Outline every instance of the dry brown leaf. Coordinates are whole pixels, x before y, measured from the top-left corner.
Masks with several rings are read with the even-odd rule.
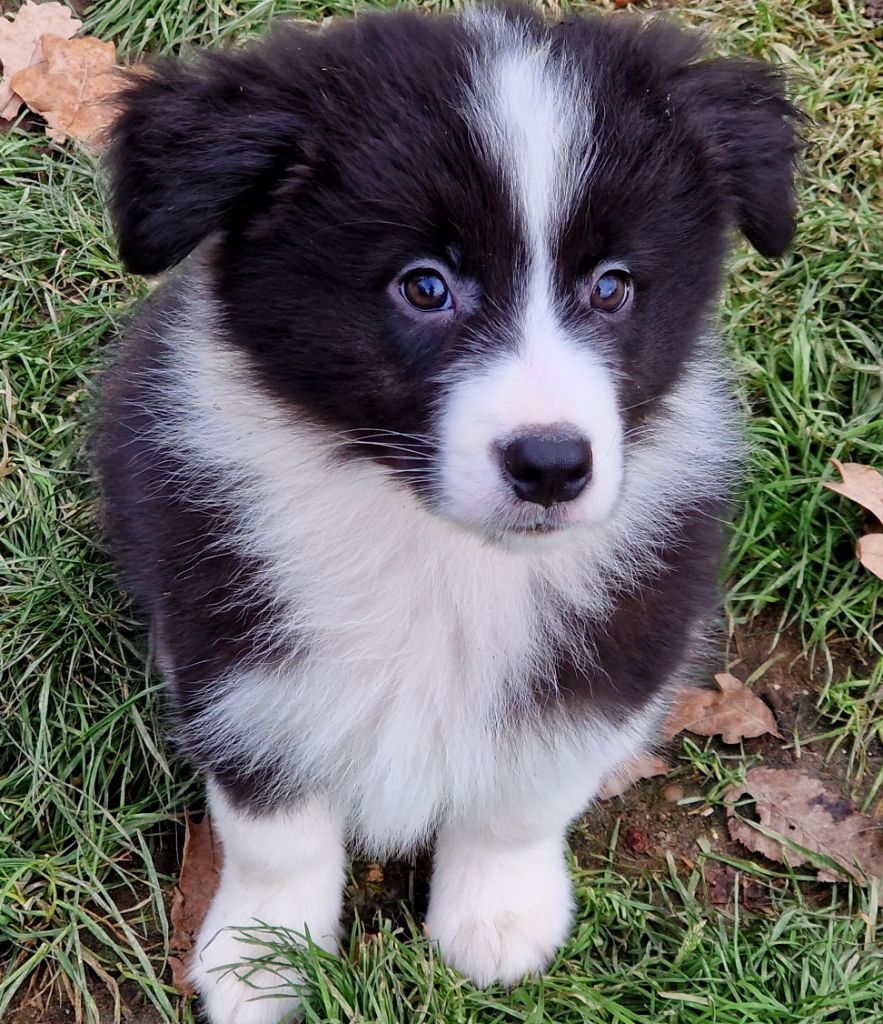
[[[669,770],[669,765],[660,757],[647,753],[642,753],[633,757],[613,772],[605,776],[597,796],[598,800],[607,800],[623,794],[633,785],[640,780],[666,774]]]
[[[883,533],[869,533],[859,539],[856,546],[856,555],[863,566],[883,580]]]
[[[833,482],[825,482],[825,487],[854,501],[874,516],[883,525],[883,475],[871,467],[856,463],[841,463],[835,459],[830,460],[841,475],[843,483]],[[856,555],[862,565],[877,576],[883,579],[883,535],[878,532],[869,532],[858,540],[856,547]]]
[[[47,123],[47,135],[56,142],[63,142],[68,136],[81,142],[96,145],[117,114],[115,95],[120,85],[115,62],[115,46],[92,37],[85,37],[68,40],[58,36],[43,36],[44,61],[15,75],[12,81],[13,88],[25,101],[30,108],[44,117]]]
[[[677,693],[672,707],[661,731],[661,741],[667,742],[686,729],[694,722],[701,719],[705,714],[709,705],[719,696],[717,692],[709,688],[693,687],[682,687]]]
[[[194,821],[185,808],[185,837],[179,881],[174,897],[170,916],[173,930],[169,947],[179,955],[170,957],[174,988],[183,996],[193,995],[194,990],[187,976],[194,940],[205,917],[218,886],[222,861],[222,851],[219,839],[215,836],[208,813],[198,822]]]
[[[820,881],[841,880],[845,874],[862,883],[867,878],[883,877],[883,831],[879,822],[857,810],[838,793],[826,787],[822,781],[803,772],[791,769],[772,769],[759,767],[747,771],[745,784],[731,787],[726,796],[729,832],[732,837],[749,849],[771,859],[794,867],[806,862],[812,863],[812,858],[765,834],[737,814],[734,804],[746,794],[753,799],[760,824],[780,836],[841,866],[844,874],[825,866],[819,867],[817,877]]]
[[[0,61],[3,67],[3,75],[0,79],[0,118],[11,119],[17,115],[22,104],[21,96],[16,95],[11,83],[14,76],[24,69],[39,63],[45,58],[41,39],[49,34],[67,39],[72,38],[82,26],[82,22],[73,17],[71,10],[61,3],[53,2],[38,4],[27,0],[12,20],[0,16]]]
[[[720,693],[715,695],[716,700],[709,705],[705,716],[688,726],[689,731],[702,735],[714,735],[719,733],[723,742],[730,744],[738,743],[743,739],[769,734],[781,739],[773,713],[766,703],[734,676],[728,673],[715,674],[715,679],[720,688]]]
[[[716,691],[692,686],[681,690],[663,729],[663,739],[668,740],[684,729],[699,735],[706,736],[720,735],[724,743],[732,744],[769,733],[781,739],[772,710],[736,677],[728,673],[719,673],[714,677],[720,689]]]
[[[883,524],[883,475],[871,467],[856,463],[841,463],[835,459],[830,460],[841,475],[843,482],[825,482],[825,487],[854,501],[870,512]]]

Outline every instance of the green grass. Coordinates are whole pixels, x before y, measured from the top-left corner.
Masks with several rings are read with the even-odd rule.
[[[334,957],[314,948],[298,948],[284,932],[269,940],[261,935],[258,964],[273,971],[295,966],[306,980],[306,1024],[346,1021],[500,1024],[587,1024],[796,1024],[804,1022],[878,1022],[883,1011],[883,951],[873,943],[876,908],[868,898],[852,903],[831,899],[817,907],[807,904],[795,879],[766,880],[771,902],[767,915],[709,915],[700,871],[680,875],[671,861],[665,876],[636,881],[605,867],[580,873],[577,894],[582,913],[573,934],[545,977],[507,990],[497,987],[479,991],[443,965],[415,928],[394,931],[386,924],[368,937],[356,927],[346,957]]]
[[[186,800],[198,801],[198,783],[161,743],[156,680],[144,671],[143,638],[96,542],[93,501],[83,450],[90,391],[119,318],[143,286],[120,273],[103,207],[97,163],[79,150],[47,146],[40,134],[14,130],[0,137],[0,544],[0,1020],[18,996],[44,988],[90,1023],[116,1019],[108,992],[139,993],[164,1022],[192,1020],[170,988],[165,964],[168,924],[161,894],[169,888],[178,816]],[[710,1],[670,5],[683,20],[708,30],[718,50],[782,59],[800,73],[797,96],[814,120],[801,190],[803,204],[794,253],[779,263],[737,249],[723,315],[752,417],[753,456],[731,548],[729,614],[734,626],[764,612],[793,627],[833,670],[820,698],[819,737],[833,756],[845,751],[850,779],[862,777],[872,743],[881,737],[880,582],[858,567],[851,548],[863,521],[859,509],[821,487],[831,457],[883,465],[883,197],[883,72],[874,30],[854,3],[835,0],[828,15],[813,14],[814,2]],[[697,874],[625,879],[609,865],[579,872],[580,916],[575,936],[546,978],[512,991],[478,992],[435,961],[426,942],[385,929],[350,961],[294,952],[313,985],[308,1021],[641,1022],[878,1022],[883,1020],[883,972],[875,897],[841,887],[821,899],[790,877],[774,894],[775,913],[736,919],[702,902]],[[102,1],[87,17],[88,30],[116,41],[129,56],[244,39],[281,12],[311,18],[350,13],[351,4],[288,0]],[[696,744],[685,748],[685,763],[713,801],[734,766]],[[867,807],[880,795],[880,777],[865,788]],[[746,872],[763,878],[767,869],[742,865]]]

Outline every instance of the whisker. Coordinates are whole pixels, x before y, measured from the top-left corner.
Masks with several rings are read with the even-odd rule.
[[[386,450],[399,451],[418,458],[430,457],[434,457],[433,454],[422,450],[410,448],[406,446],[377,441],[353,441],[348,443],[354,446],[367,446],[379,448]]]
[[[339,436],[345,437],[352,434],[358,434],[366,437],[381,436],[395,436],[405,439],[411,439],[435,441],[439,440],[433,435],[400,431],[383,428],[353,428],[341,431],[334,431]]]

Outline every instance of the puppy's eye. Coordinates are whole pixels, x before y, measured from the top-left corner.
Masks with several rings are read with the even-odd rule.
[[[590,304],[594,309],[606,313],[613,313],[619,311],[626,303],[632,294],[633,286],[631,277],[623,270],[611,269],[600,275],[594,283],[590,295]]]
[[[445,280],[438,271],[431,268],[421,267],[410,271],[403,276],[400,282],[400,290],[402,295],[410,305],[421,311],[431,312],[452,308],[452,299],[450,290]]]

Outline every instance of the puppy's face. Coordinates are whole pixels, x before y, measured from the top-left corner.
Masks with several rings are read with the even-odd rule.
[[[791,111],[776,75],[760,64],[718,61],[696,63],[696,42],[666,25],[643,30],[598,19],[551,27],[529,14],[487,11],[455,20],[398,15],[369,18],[319,36],[287,31],[254,52],[215,59],[196,71],[167,66],[130,95],[113,147],[116,217],[124,256],[133,269],[152,273],[178,260],[206,235],[216,232],[215,284],[232,340],[250,354],[263,387],[329,432],[342,458],[371,458],[436,512],[491,537],[545,533],[602,521],[614,513],[634,438],[652,427],[654,412],[693,354],[714,302],[728,230],[734,224],[765,254],[782,252],[792,231],[791,170],[796,147]],[[157,138],[156,118],[173,127]]]

